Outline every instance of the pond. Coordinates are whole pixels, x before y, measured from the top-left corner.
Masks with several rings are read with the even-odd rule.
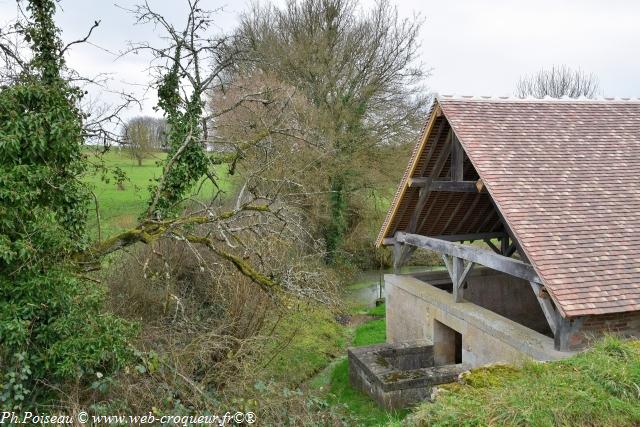
[[[354,283],[346,287],[346,300],[357,305],[363,305],[369,307],[375,306],[375,301],[379,298],[384,298],[384,274],[393,273],[393,269],[381,269],[379,270],[369,270],[361,272]],[[438,270],[443,267],[407,266],[400,269],[400,274]]]

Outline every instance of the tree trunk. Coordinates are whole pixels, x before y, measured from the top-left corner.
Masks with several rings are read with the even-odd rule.
[[[347,229],[347,203],[345,191],[345,180],[343,174],[339,173],[331,179],[331,191],[329,195],[329,204],[331,209],[329,223],[326,229],[325,234],[326,262],[333,265],[337,259],[338,252],[342,245]]]

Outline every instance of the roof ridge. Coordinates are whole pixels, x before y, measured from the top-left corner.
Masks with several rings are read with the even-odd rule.
[[[468,95],[446,94],[440,94],[436,93],[435,97],[439,102],[443,100],[446,102],[450,100],[457,101],[478,101],[501,102],[510,102],[563,103],[605,103],[609,102],[630,103],[636,103],[640,102],[640,97],[606,97],[588,98],[584,96],[577,98],[573,98],[566,96],[559,98],[555,98],[548,96],[542,98],[530,97],[522,98],[511,96]]]

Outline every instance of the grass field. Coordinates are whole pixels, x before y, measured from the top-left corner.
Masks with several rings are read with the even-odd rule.
[[[388,411],[381,408],[367,395],[351,387],[348,375],[348,361],[347,357],[341,357],[310,382],[311,388],[317,391],[322,391],[329,405],[341,408],[349,418],[351,424],[362,426],[385,426],[398,423],[408,414],[409,410],[397,411]],[[356,308],[352,310],[353,316],[372,316],[369,320],[347,329],[350,339],[350,346],[364,346],[386,342],[385,306],[381,306],[374,308]]]
[[[623,341],[613,338],[607,338],[591,349],[565,360],[546,363],[530,362],[520,369],[507,366],[494,366],[475,370],[466,376],[463,384],[453,384],[445,386],[435,402],[422,404],[411,418],[413,425],[464,426],[634,426],[640,425],[640,341]]]
[[[135,226],[138,217],[147,206],[149,195],[148,185],[161,174],[161,167],[156,163],[166,158],[166,153],[154,153],[139,166],[136,160],[130,157],[126,150],[121,151],[113,149],[102,156],[105,165],[108,169],[107,173],[94,172],[87,175],[86,180],[98,199],[101,228],[103,237],[116,233]],[[206,182],[202,187],[197,197],[202,200],[210,199],[214,193],[214,187],[210,182]],[[97,237],[97,223],[95,211],[92,206],[89,217],[88,228],[92,237]],[[127,176],[122,190],[118,188],[113,172],[116,168],[120,168]],[[224,173],[219,173],[221,180],[220,185],[222,189],[229,189],[231,184]],[[87,148],[92,163],[96,163],[95,153]]]

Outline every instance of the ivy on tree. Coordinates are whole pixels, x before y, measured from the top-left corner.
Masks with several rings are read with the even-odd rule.
[[[85,228],[89,201],[89,191],[79,178],[85,169],[82,153],[82,133],[83,115],[76,106],[84,93],[69,85],[62,76],[65,65],[62,55],[62,45],[53,18],[56,7],[54,0],[30,0],[26,6],[31,18],[24,29],[24,38],[30,43],[33,56],[28,69],[14,84],[0,89],[0,401],[3,408],[25,409],[46,398],[50,388],[36,386],[37,382],[54,383],[67,379],[85,380],[95,371],[110,372],[122,365],[129,355],[127,341],[134,331],[132,326],[111,315],[102,313],[103,289],[94,283],[80,277],[70,262],[71,256],[87,247],[88,242]]]

